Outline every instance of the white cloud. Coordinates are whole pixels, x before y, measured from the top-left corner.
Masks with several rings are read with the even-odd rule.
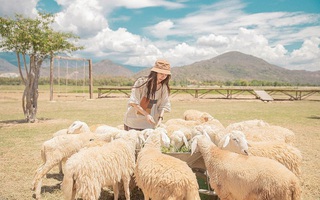
[[[291,54],[289,64],[291,64],[293,69],[303,69],[307,66],[309,70],[320,70],[320,37],[313,37],[309,40],[305,40],[301,48],[293,51]]]
[[[163,38],[167,37],[168,34],[169,36],[170,28],[171,30],[174,26],[173,22],[170,20],[164,20],[166,21],[162,21],[158,23],[151,28],[149,28],[149,31],[153,36],[159,38]],[[146,29],[147,31],[148,29],[148,28]]]
[[[78,0],[72,4],[68,1],[60,1],[59,4],[66,6],[67,4],[67,8],[63,9],[60,13],[58,13],[56,18],[56,22],[59,28],[64,31],[72,32],[78,35],[82,38],[92,37],[93,36],[104,28],[108,26],[107,21],[103,15],[103,8],[100,6],[98,1],[94,0],[89,1],[85,0]]]
[[[16,13],[22,14],[26,16],[33,17],[37,15],[37,13],[36,6],[39,0],[0,0],[0,16],[4,16],[13,17],[15,14]]]

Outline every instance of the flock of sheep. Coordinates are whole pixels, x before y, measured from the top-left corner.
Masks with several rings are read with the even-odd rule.
[[[32,186],[37,199],[41,198],[42,179],[53,167],[59,165],[60,173],[64,174],[61,188],[65,200],[72,200],[79,197],[85,200],[98,200],[103,188],[112,186],[115,200],[119,198],[119,185],[123,185],[126,200],[130,200],[130,180],[133,179],[137,187],[141,189],[144,195],[144,199],[161,200],[200,200],[198,182],[195,174],[186,162],[163,152],[163,148],[175,152],[179,151],[183,148],[189,150],[192,154],[200,152],[205,164],[210,185],[221,200],[259,200],[276,199],[287,200],[300,199],[301,194],[300,183],[301,166],[302,158],[300,151],[294,146],[295,133],[283,127],[271,125],[261,120],[249,120],[231,124],[225,127],[216,119],[208,113],[195,110],[186,110],[183,118],[171,119],[154,129],[148,129],[141,131],[125,131],[121,126],[115,127],[104,125],[89,126],[84,122],[76,121],[67,128],[56,132],[51,139],[44,142],[41,148],[42,165],[36,170]]]

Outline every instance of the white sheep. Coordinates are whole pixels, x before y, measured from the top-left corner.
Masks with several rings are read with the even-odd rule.
[[[173,147],[174,148],[173,150],[177,151],[184,145],[188,148],[189,146],[188,141],[186,137],[184,132],[182,130],[178,130],[176,131],[175,131],[171,134],[169,138],[170,138],[170,143]]]
[[[200,135],[193,138],[191,146],[191,151],[192,155],[198,149],[203,157],[210,180],[210,185],[218,195],[220,199],[248,200],[249,199],[267,199],[296,200],[300,199],[301,192],[299,180],[293,173],[284,166],[278,162],[267,158],[254,156],[247,156],[220,149],[205,135]]]
[[[226,127],[227,132],[228,131],[237,130],[243,131],[246,136],[247,139],[251,141],[258,141],[256,142],[265,141],[282,141],[290,144],[294,143],[295,138],[295,134],[290,130],[286,128],[280,126],[270,125],[267,123],[261,120],[248,120],[246,121],[238,122],[230,125]]]
[[[110,132],[110,131],[115,132],[121,132],[121,130],[119,128],[107,125],[101,125],[97,127],[96,128],[93,132],[97,134],[102,134]]]
[[[226,127],[227,131],[238,130],[243,131],[252,128],[256,127],[260,127],[271,126],[268,123],[262,120],[255,119],[253,120],[247,120],[239,122],[233,123],[229,125]]]
[[[215,118],[214,117],[208,113],[206,112],[198,111],[200,110],[188,109],[190,110],[186,110],[183,114],[183,119],[186,120],[191,120],[203,122],[206,122],[211,120]]]
[[[50,139],[44,142],[41,148],[41,156],[44,163],[36,170],[32,184],[32,190],[35,190],[36,198],[40,198],[42,179],[53,167],[64,161],[73,154],[79,151],[79,150],[87,145],[91,145],[90,140],[99,140],[110,141],[115,136],[111,135],[114,133],[104,134],[99,134],[88,133],[84,134],[69,134],[57,136]]]
[[[203,122],[192,120],[186,120],[178,118],[172,118],[174,119],[170,119],[165,122],[164,125],[168,127],[168,126],[173,125],[182,125],[186,127],[193,127],[202,123]]]
[[[88,125],[84,122],[77,120],[73,122],[68,128],[59,130],[54,133],[53,136],[54,137],[59,136],[57,135],[73,134],[77,134],[81,133],[90,132],[90,129]]]
[[[117,200],[119,195],[119,190],[118,185],[122,180],[123,182],[126,200],[130,200],[129,183],[135,167],[135,151],[138,138],[138,133],[133,130],[121,135],[121,137],[114,140],[113,141],[102,146],[82,149],[77,153],[71,156],[67,161],[65,167],[65,173],[62,184],[62,189],[65,200],[72,200],[78,197],[87,200],[99,199],[101,192],[101,188],[113,185],[114,199]]]
[[[295,174],[298,177],[300,177],[301,171],[302,156],[300,150],[293,146],[289,144],[282,142],[277,141],[257,142],[248,141],[249,148],[248,149],[249,155],[264,157],[272,159],[282,164]],[[238,153],[242,149],[238,144],[237,146],[239,140],[243,140],[244,135],[241,131],[237,131],[239,134],[231,136],[233,139],[228,140],[228,138],[223,138],[220,142],[224,144],[223,149]]]
[[[138,187],[142,189],[145,200],[149,200],[150,197],[153,200],[173,199],[200,200],[198,189],[199,188],[196,177],[186,162],[171,156],[161,153],[160,133],[156,130],[147,139],[145,145],[141,150],[138,155],[134,176]]]
[[[208,134],[212,142],[213,142],[217,145],[218,145],[220,141],[227,133],[227,132],[224,128],[214,127],[209,125],[203,124],[199,125],[198,125],[193,128],[194,136],[196,135],[200,135],[204,134],[204,132]]]

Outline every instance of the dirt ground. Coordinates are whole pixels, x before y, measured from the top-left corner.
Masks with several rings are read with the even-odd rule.
[[[66,126],[76,119],[83,119],[88,121],[92,124],[97,124],[107,120],[113,125],[116,125],[122,121],[122,114],[125,110],[126,98],[94,99],[95,100],[63,99],[58,100],[55,102],[48,102],[48,95],[41,95],[39,102],[39,122],[32,124],[22,123],[20,99],[20,93],[6,93],[4,94],[0,92],[0,108],[1,112],[0,129],[0,200],[11,200],[34,199],[33,193],[30,189],[33,175],[37,167],[41,164],[41,160],[39,152],[40,147],[43,142],[51,137],[54,130],[62,128]],[[225,125],[242,120],[260,118],[270,123],[283,126],[293,131],[296,135],[296,140],[295,145],[301,152],[303,156],[301,184],[303,194],[302,200],[320,200],[320,101],[318,100],[295,102],[288,101],[284,102],[264,103],[254,99],[236,100],[196,99],[189,95],[178,95],[172,98],[172,103],[173,111],[165,116],[166,119],[181,117],[183,111],[190,107],[201,110],[205,110],[211,113]],[[43,182],[42,193],[43,199],[48,200],[58,200],[63,199],[60,186],[63,176],[58,174],[58,168],[54,167],[47,175]],[[131,199],[136,200],[144,199],[140,190],[136,189],[132,193]],[[113,196],[107,188],[102,193],[100,199],[112,200]],[[122,195],[121,200],[126,199]],[[108,110],[111,114],[106,114]]]

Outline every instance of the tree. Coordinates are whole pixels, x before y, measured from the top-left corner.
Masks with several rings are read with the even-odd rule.
[[[27,18],[16,13],[15,19],[0,17],[0,34],[2,38],[0,42],[0,48],[5,51],[11,52],[15,52],[17,57],[18,65],[20,76],[25,86],[24,92],[22,98],[22,106],[25,118],[27,122],[36,122],[38,92],[38,82],[40,74],[40,69],[42,64],[45,59],[49,58],[52,60],[55,55],[61,53],[68,53],[84,48],[81,46],[77,46],[69,41],[72,39],[76,40],[80,38],[71,33],[66,33],[55,31],[49,26],[54,22],[54,15],[50,14],[40,13],[35,19],[31,18]],[[22,66],[24,67],[26,73],[23,73]],[[29,57],[29,64],[26,63]],[[21,64],[21,56],[22,60],[23,64]]]

